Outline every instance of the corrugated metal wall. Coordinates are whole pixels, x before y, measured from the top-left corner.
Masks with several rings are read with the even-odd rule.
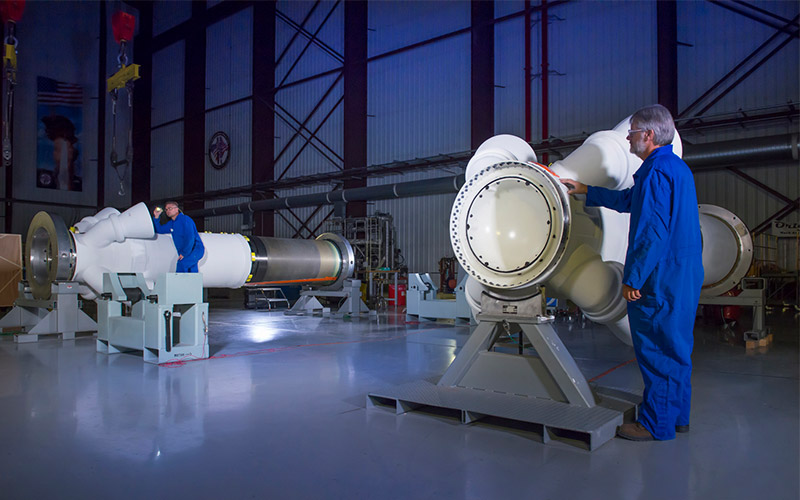
[[[205,144],[209,143],[212,136],[217,132],[224,132],[230,139],[229,162],[221,169],[213,168],[206,154],[205,161],[205,186],[207,191],[250,185],[251,181],[252,149],[251,131],[252,127],[252,100],[242,100],[252,95],[252,8],[247,8],[208,27],[207,34],[206,76],[206,109],[217,108],[206,113],[205,124]],[[225,232],[242,232],[243,218],[241,214],[207,218],[205,225],[206,231]],[[204,202],[206,209],[249,201],[250,197],[234,197]]]
[[[151,131],[151,190],[150,195],[152,199],[161,199],[181,196],[183,192],[183,165],[184,123],[180,121]]]
[[[568,137],[610,128],[638,108],[657,101],[656,18],[655,2],[579,2],[551,7],[548,18],[550,71],[549,128],[551,137]],[[465,34],[372,61],[368,68],[368,164],[377,164],[469,149],[470,69],[470,34]],[[679,2],[679,41],[696,45],[679,47],[679,71],[691,73],[680,79],[680,100],[685,105],[743,57],[772,32],[766,27],[749,30],[754,21],[705,2]],[[468,26],[471,18],[469,2],[372,2],[369,6],[369,53],[371,57]],[[436,270],[436,261],[450,250],[445,224],[431,214],[449,215],[448,196],[371,203],[369,208],[394,214],[399,236],[411,266],[421,271]],[[524,134],[524,18],[520,16],[495,25],[495,128],[498,133]],[[782,207],[783,203],[727,172],[697,173],[699,201],[721,205],[737,213],[751,228]],[[775,57],[775,63],[791,70],[785,79],[769,63],[749,78],[753,85],[769,80],[767,96],[746,87],[733,92],[717,105],[716,112],[769,105],[798,99],[797,42]],[[531,38],[533,141],[541,137],[541,15],[533,12]],[[280,104],[298,110],[303,120],[336,76],[324,80],[279,92]],[[793,199],[798,196],[797,168],[795,164],[758,169],[745,171]],[[309,147],[287,173],[288,177],[328,171],[335,167]],[[333,67],[326,55],[301,60],[288,80]],[[495,11],[497,17],[522,11],[525,2],[496,2]],[[791,19],[796,13],[796,4],[756,3]],[[311,7],[307,3],[280,6],[299,23]],[[689,137],[690,142],[755,134],[750,130],[707,134],[707,138]],[[278,152],[293,133],[287,125],[277,121]],[[441,174],[433,172],[370,180],[369,185]],[[765,128],[754,135],[797,130],[797,124]],[[278,54],[291,36],[292,30],[279,31]],[[321,187],[281,192],[284,196],[319,191]],[[280,217],[275,220],[283,235],[292,236]],[[331,143],[336,144],[337,127],[323,129],[335,137]],[[299,145],[290,146],[285,154],[293,156]],[[318,19],[323,15],[316,11],[312,19]],[[304,209],[303,219],[312,209]]]
[[[368,44],[368,56],[372,57],[382,54],[470,26],[471,12],[470,2],[444,1],[380,1],[369,3],[368,14],[368,25],[370,29]],[[466,59],[469,60],[469,52]]]
[[[777,32],[773,28],[717,5],[706,2],[678,2],[678,12],[679,21],[678,36],[679,40],[691,46],[679,46],[679,69],[685,73],[679,75],[679,108],[683,110]],[[711,115],[785,104],[790,101],[800,101],[800,76],[796,62],[800,59],[800,46],[795,39],[769,59],[704,114]],[[764,8],[776,14],[790,19],[797,15],[798,2],[749,2],[759,8]],[[703,137],[698,137],[698,143],[753,135],[752,131],[733,128],[725,131],[706,131]],[[720,90],[741,76],[781,41],[793,38],[789,34],[777,36],[775,41],[732,76]],[[757,132],[763,136],[776,132],[773,127]],[[784,129],[785,125],[779,124],[777,129]],[[781,22],[768,17],[777,24]]]
[[[205,185],[207,192],[226,188],[244,186],[251,184],[252,147],[251,142],[252,104],[249,100],[214,110],[206,113],[206,125],[205,144],[208,144],[213,134],[219,131],[225,132],[230,139],[229,161],[223,169],[217,169],[212,166],[206,155],[205,161]],[[227,216],[208,218],[205,230],[225,232],[240,232],[242,224],[242,214],[236,214]],[[206,208],[234,204],[249,200],[249,198],[236,197],[223,200],[209,201],[205,204]]]
[[[469,75],[470,61],[470,35],[464,34],[371,62],[368,66],[368,163],[377,164],[462,151],[470,149],[470,79],[463,75]]]
[[[657,95],[656,46],[656,2],[573,2],[549,9],[549,95],[549,135],[561,137],[592,132],[611,128],[638,108],[656,102]],[[535,93],[533,115],[540,113],[541,88]]]
[[[574,2],[550,8],[548,21],[550,70],[549,126],[552,136],[563,137],[609,128],[637,108],[656,100],[656,15],[654,2]],[[470,36],[469,32],[375,60],[368,63],[368,164],[376,164],[461,151],[470,147]],[[206,165],[206,186],[209,190],[250,184],[251,165],[252,8],[208,27],[206,107],[219,108],[207,114],[205,138],[222,129],[232,140],[231,164],[219,172]],[[54,3],[41,10],[33,3],[18,33],[38,55],[19,73],[18,102],[35,103],[35,75],[85,84],[87,101],[83,111],[88,127],[96,112],[96,66],[97,4]],[[679,106],[686,106],[773,33],[773,29],[708,2],[678,2]],[[342,165],[342,83],[336,71],[327,77],[282,89],[275,96],[283,117],[296,128],[301,121],[320,138],[313,148],[305,143],[286,122],[276,118],[276,177],[291,163],[286,178],[336,170]],[[344,3],[280,1],[276,23],[276,57],[283,54],[276,71],[276,83],[291,83],[324,71],[340,69],[344,45]],[[185,42],[180,41],[153,54],[152,62],[153,80],[151,195],[155,198],[181,194]],[[470,2],[374,2],[368,8],[368,55],[372,57],[470,26]],[[401,244],[412,270],[433,271],[439,258],[450,253],[446,228],[451,196],[375,202],[369,209],[393,213]],[[524,134],[524,18],[520,16],[495,25],[495,128],[498,133]],[[799,50],[795,39],[707,112],[712,114],[783,105],[800,100]],[[752,228],[785,204],[727,171],[696,173],[699,202],[718,204],[733,211]],[[91,169],[87,167],[83,194],[39,192],[26,175],[34,168],[35,141],[30,134],[17,135],[14,196],[92,204],[95,191]],[[792,200],[800,195],[800,180],[796,163],[742,169]],[[798,131],[797,123],[775,123],[765,126],[685,134],[685,139],[694,143]],[[190,18],[191,6],[188,2],[157,2],[153,8],[156,35]],[[532,80],[532,139],[541,138],[541,77]],[[540,73],[542,19],[534,12],[531,37],[532,73]],[[798,12],[797,2],[756,2],[752,4],[790,19]],[[128,204],[128,195],[119,196],[114,170],[106,170],[106,204]],[[238,232],[242,217],[209,218],[207,228]],[[15,130],[35,130],[35,111],[19,106]],[[331,208],[297,210],[296,215],[314,229]],[[370,179],[369,185],[441,176],[440,171]],[[85,43],[58,32],[64,18],[76,19]],[[525,1],[495,2],[497,17],[521,11]],[[34,208],[20,205],[14,227],[23,230]],[[81,154],[89,166],[96,146],[93,137],[86,136]],[[316,186],[279,192],[283,196],[328,190],[332,186]],[[281,217],[276,218],[276,234],[289,237],[295,233]],[[108,41],[108,68],[115,68],[116,43]],[[80,57],[63,59],[63,47],[80,46]],[[246,200],[247,196],[209,202],[206,206],[225,205]],[[292,24],[299,25],[314,8],[304,27],[308,34],[297,36]],[[110,116],[106,116],[106,154],[110,153]],[[127,130],[126,118],[121,114],[117,129]],[[300,223],[293,215],[284,214],[296,227]],[[311,33],[321,44],[308,42]],[[798,221],[797,212],[785,220]]]
[[[181,40],[154,53],[152,57],[153,70],[151,112],[151,124],[154,128],[151,133],[151,171],[150,194],[152,199],[181,196],[183,192],[183,144],[184,124],[182,120],[184,113],[184,84],[185,42]]]
[[[524,15],[495,24],[495,110],[494,117],[496,134],[510,134],[525,138],[525,72]],[[534,49],[537,44],[532,41],[532,67],[539,68],[539,51]],[[532,138],[541,135],[532,130]],[[534,125],[538,128],[538,120],[531,120]],[[531,73],[535,73],[539,70],[534,69]],[[536,103],[541,100],[537,96]]]
[[[342,110],[343,80],[338,73],[281,90],[275,95],[276,107],[280,106],[275,122],[275,148],[276,154],[275,177],[296,177],[309,174],[335,171],[342,168]],[[310,145],[306,139],[310,137],[312,132],[319,139],[313,139]],[[304,122],[301,134],[296,133]]]
[[[276,68],[275,77],[278,86],[341,67],[341,61],[337,59],[336,54],[343,55],[344,49],[344,2],[320,2],[318,6],[311,2],[278,1],[276,7],[278,14],[276,22],[276,58],[285,53]],[[310,16],[304,26],[305,34],[295,37],[296,30],[291,25],[301,25],[310,12]],[[312,35],[320,44],[312,43],[308,34]]]
[[[321,225],[323,221],[333,208],[332,206],[325,206],[321,207],[306,207],[289,210],[282,210],[275,217],[275,237],[290,238],[294,237],[307,238],[321,234],[322,230]],[[276,191],[276,195],[281,198],[300,195],[312,194],[329,191],[328,187],[319,185],[287,190],[280,190]],[[313,236],[310,231],[314,231]]]
[[[248,8],[237,13],[210,26],[207,31],[206,80],[206,109],[210,108],[243,98],[249,97],[252,93],[252,8]]]
[[[336,171],[342,167],[342,101],[343,83],[340,71],[328,76],[282,89],[276,93],[275,146],[276,155],[275,178],[294,177],[316,173]],[[344,4],[331,2],[316,4],[308,2],[277,2],[278,17],[276,21],[276,64],[275,80],[278,87],[327,71],[341,69],[344,46]],[[294,36],[298,33],[292,25],[302,25],[305,19],[305,35]],[[317,43],[312,43],[308,33],[313,34]],[[310,138],[312,134],[317,138],[310,141],[305,138]]]
[[[687,44],[679,47],[679,76],[679,108],[684,110],[774,34],[775,29],[709,2],[678,2],[678,39]],[[780,107],[800,100],[799,45],[795,39],[773,56],[703,114],[711,117],[742,110]],[[699,202],[722,206],[738,215],[752,230],[786,205],[786,201],[764,191],[728,170],[695,173]],[[774,122],[763,125],[750,125],[684,133],[684,139],[695,144],[777,134],[798,133],[798,123]],[[740,169],[745,173],[793,200],[800,196],[800,175],[796,161]],[[784,269],[794,269],[796,265],[796,241],[782,238],[774,246],[777,251],[766,252],[764,248],[756,248],[756,258],[777,263]],[[755,6],[790,19],[798,14],[797,2],[749,2]],[[775,42],[726,80],[710,97],[714,97],[740,77],[788,35],[779,35]],[[782,220],[796,223],[800,218],[796,211]],[[702,110],[700,105],[691,115]],[[761,236],[762,242],[769,238]]]
[[[153,35],[156,36],[173,27],[187,20],[191,17],[191,1],[155,0],[153,7]]]
[[[156,127],[166,122],[182,118],[184,114],[184,75],[185,53],[185,42],[181,40],[154,53],[152,57],[152,72],[154,76],[152,80],[151,126]]]
[[[721,170],[717,171],[695,173],[695,178],[699,202],[721,206],[733,212],[752,229],[785,206],[786,202],[752,185],[745,180],[728,171]],[[793,200],[800,197],[800,175],[797,163],[787,163],[773,166],[741,168],[743,172],[764,184],[773,188],[788,198]],[[798,212],[794,212],[783,220],[789,222],[799,222]]]
[[[438,272],[438,262],[440,258],[454,256],[449,237],[449,224],[450,212],[456,194],[449,194],[392,200],[381,200],[370,203],[369,213],[382,212],[393,215],[397,238],[397,247],[402,250],[409,272]],[[449,176],[458,173],[439,170],[409,173],[404,175],[396,175],[369,179],[369,185],[414,181]]]

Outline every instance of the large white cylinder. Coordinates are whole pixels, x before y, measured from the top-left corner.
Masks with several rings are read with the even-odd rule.
[[[701,297],[712,297],[721,295],[737,285],[746,274],[750,267],[753,257],[753,245],[750,233],[743,221],[726,209],[712,205],[700,204],[699,208],[701,229],[703,237],[703,253],[702,257],[704,272],[704,280],[701,292]]]
[[[480,297],[483,293],[505,300],[519,300],[535,295],[543,284],[548,296],[571,299],[593,321],[607,325],[617,337],[630,345],[631,340],[626,303],[621,293],[624,260],[627,249],[629,216],[603,208],[586,208],[582,200],[569,197],[558,178],[570,178],[586,184],[620,190],[633,186],[632,176],[643,162],[630,152],[627,140],[629,117],[612,129],[593,134],[572,154],[548,167],[535,163],[536,155],[523,140],[509,136],[499,136],[488,140],[479,148],[467,169],[466,182],[457,196],[451,212],[450,238],[456,257],[469,276],[467,299],[475,315],[480,311]],[[674,143],[677,154],[681,153],[680,138],[676,132]]]
[[[26,250],[28,278],[33,294],[38,298],[50,298],[50,284],[54,281],[67,280],[80,282],[83,298],[94,299],[102,290],[103,273],[141,273],[150,287],[161,273],[175,272],[178,256],[170,234],[155,234],[151,216],[146,206],[141,202],[120,215],[115,209],[105,209],[95,216],[85,218],[69,232],[59,216],[40,211],[34,218],[29,229]],[[284,280],[321,287],[335,288],[352,275],[355,262],[352,246],[339,235],[324,234],[315,240],[284,239],[230,234],[200,233],[206,251],[198,263],[198,270],[203,275],[203,287],[239,288],[247,283]]]

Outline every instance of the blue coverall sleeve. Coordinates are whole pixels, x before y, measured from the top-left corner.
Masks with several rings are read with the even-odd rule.
[[[659,172],[653,171],[644,181],[640,188],[640,194],[636,201],[642,205],[638,207],[639,216],[635,224],[632,219],[623,283],[635,289],[641,289],[657,265],[663,258],[669,246],[671,209],[671,192],[670,181]]]
[[[170,227],[169,223],[162,225],[160,222],[159,217],[154,217],[153,219],[155,231],[158,234],[168,234],[170,231]]]
[[[616,211],[622,213],[627,213],[631,212],[631,204],[632,192],[631,188],[619,191],[595,186],[588,186],[586,201],[586,206],[602,206]]]

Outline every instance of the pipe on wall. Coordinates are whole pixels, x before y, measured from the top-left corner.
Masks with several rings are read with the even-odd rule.
[[[211,217],[241,213],[332,204],[342,201],[369,201],[440,194],[457,193],[464,182],[464,174],[454,176],[350,189],[275,199],[246,202],[234,205],[190,211],[186,214],[193,217]],[[684,143],[683,159],[694,170],[709,170],[727,167],[736,164],[758,163],[765,164],[781,161],[797,161],[800,147],[800,137],[796,134],[791,134],[692,145]]]
[[[798,147],[800,143],[798,134],[791,134],[725,141],[705,144],[684,144],[684,150],[683,159],[692,170],[707,170],[726,167],[739,164],[756,163],[762,164],[779,161],[798,161]]]
[[[420,181],[414,181],[350,189],[344,189],[327,192],[251,202],[246,202],[235,205],[191,211],[186,214],[192,217],[207,217],[259,211],[314,206],[343,202],[379,200],[452,193],[456,194],[464,183],[464,174],[455,176],[437,178]]]

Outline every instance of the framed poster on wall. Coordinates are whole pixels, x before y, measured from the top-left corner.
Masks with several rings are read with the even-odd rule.
[[[37,155],[36,186],[40,188],[74,191],[82,191],[82,161],[80,153],[80,140],[82,129],[83,91],[80,85],[67,83],[40,76],[37,80]]]

